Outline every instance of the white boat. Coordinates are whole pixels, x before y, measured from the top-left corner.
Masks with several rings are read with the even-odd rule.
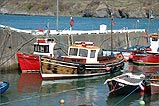
[[[109,89],[110,93],[109,91],[110,96],[122,95],[127,94],[128,94],[141,91],[142,90],[144,90],[145,82],[145,75],[143,74],[136,74],[132,73],[128,72],[130,73],[125,73],[121,75],[114,77],[110,79],[107,79],[104,83],[104,84],[108,84]]]

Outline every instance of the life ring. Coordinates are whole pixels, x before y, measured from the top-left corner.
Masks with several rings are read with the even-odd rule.
[[[85,69],[85,65],[83,64],[79,64],[78,68],[78,72],[81,73],[83,73]]]

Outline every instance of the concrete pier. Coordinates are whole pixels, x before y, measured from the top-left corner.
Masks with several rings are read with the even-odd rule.
[[[28,53],[33,53],[33,44],[35,41],[37,37],[46,37],[48,33],[42,32],[37,31],[39,32],[28,30],[22,30],[8,27],[0,25],[0,30],[0,70],[7,70],[11,68],[12,69],[13,68],[12,66],[13,64],[16,69],[17,67],[17,61],[16,52],[18,51]],[[94,42],[94,44],[101,47],[101,49],[106,49],[104,48],[110,49],[111,47],[110,39],[111,33],[110,35],[110,30],[100,32],[100,30],[86,31],[70,31],[65,31],[59,32],[51,30],[49,36],[49,37],[54,38],[57,43],[57,44],[55,47],[55,55],[56,57],[59,52],[63,55],[66,55],[67,53],[68,43],[70,43],[68,39],[70,39],[71,38],[73,43],[76,41],[90,41]],[[147,42],[147,38],[141,35],[145,35],[145,30],[143,29],[137,29],[135,30],[113,30],[113,35],[112,33],[113,39],[113,47],[116,48],[131,46],[138,45],[144,45],[142,46],[148,45]],[[40,33],[42,34],[37,34]]]

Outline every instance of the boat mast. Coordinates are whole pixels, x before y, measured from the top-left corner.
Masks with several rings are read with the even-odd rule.
[[[112,28],[112,24],[113,20],[112,13],[111,14],[111,51],[113,51],[113,37],[112,32],[113,34]]]
[[[150,29],[151,19],[151,15],[150,10],[149,8],[148,15],[148,29],[147,34],[150,34]],[[148,44],[150,44],[150,39],[148,37],[147,42],[148,40]]]
[[[58,0],[57,1],[57,9],[56,13],[57,11],[56,16],[56,31],[58,31]]]
[[[114,4],[111,12],[111,22],[110,20],[111,24],[111,51],[113,51],[113,20],[114,8]],[[114,3],[114,2],[113,1],[113,3]]]
[[[148,18],[148,35],[150,31],[150,11],[149,9]]]

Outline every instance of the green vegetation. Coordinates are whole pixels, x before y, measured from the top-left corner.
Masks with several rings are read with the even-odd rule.
[[[27,7],[28,10],[31,10],[32,6],[33,8],[32,4],[28,4]]]
[[[159,0],[58,0],[59,4],[59,15],[64,16],[83,16],[102,17],[108,17],[110,13],[110,11],[114,11],[116,17],[126,18],[137,17],[135,18],[140,18],[147,17],[148,11],[151,10],[153,11],[153,16],[154,14],[155,18],[159,18],[159,7],[158,9],[159,4]],[[43,15],[56,15],[57,5],[57,0],[0,0],[0,13],[16,14]],[[119,12],[120,10],[120,14]]]

